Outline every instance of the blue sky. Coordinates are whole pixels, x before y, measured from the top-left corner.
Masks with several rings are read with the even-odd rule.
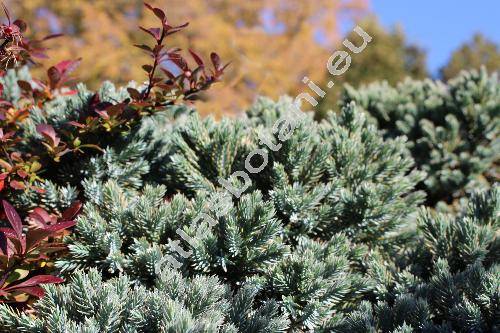
[[[418,44],[426,50],[428,55],[428,67],[433,75],[437,74],[438,69],[446,63],[452,51],[458,47],[466,40],[470,40],[474,32],[481,32],[491,40],[500,43],[500,0],[477,0],[471,1],[461,0],[371,0],[371,8],[385,27],[392,27],[399,22],[410,41]]]

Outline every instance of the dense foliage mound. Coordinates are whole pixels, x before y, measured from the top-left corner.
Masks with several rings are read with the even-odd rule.
[[[427,203],[432,206],[441,201],[450,203],[477,188],[487,187],[498,180],[498,167],[500,152],[500,140],[498,136],[500,129],[500,85],[497,74],[489,75],[483,70],[464,72],[446,84],[429,80],[417,81],[408,79],[394,87],[384,82],[377,82],[357,89],[347,86],[343,95],[343,104],[354,102],[368,112],[379,128],[383,130],[386,137],[406,136],[408,140],[408,147],[411,151],[417,167],[427,173],[425,180],[419,187],[427,191]]]
[[[352,312],[339,323],[332,325],[338,332],[498,332],[500,328],[500,281],[499,258],[500,254],[498,232],[500,225],[500,193],[497,187],[488,192],[474,195],[464,212],[455,217],[433,213],[429,210],[423,210],[419,216],[416,246],[408,247],[397,265],[383,265],[376,263],[372,268],[371,274],[376,282],[376,286],[373,290],[373,302],[361,302],[358,310]]]

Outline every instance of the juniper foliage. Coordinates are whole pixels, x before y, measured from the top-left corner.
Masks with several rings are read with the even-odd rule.
[[[123,332],[159,332],[237,332],[243,330],[249,332],[283,332],[288,324],[285,318],[277,314],[277,305],[272,302],[265,303],[261,308],[253,311],[243,307],[252,304],[255,294],[249,286],[233,296],[227,288],[212,277],[196,277],[192,279],[185,279],[177,272],[165,271],[158,280],[154,289],[149,290],[141,286],[133,286],[127,276],[116,277],[105,282],[98,270],[92,269],[88,273],[76,272],[69,283],[61,287],[50,286],[46,288],[47,295],[36,304],[37,317],[34,318],[5,306],[0,307],[0,317],[2,317],[2,332],[100,333]]]
[[[408,79],[393,87],[384,82],[378,82],[356,89],[347,85],[341,102],[345,104],[354,101],[368,113],[380,129],[385,130],[385,136],[391,138],[404,135],[408,138],[408,146],[418,168],[428,174],[421,186],[427,193],[427,205],[434,206],[441,201],[449,204],[478,188],[488,188],[491,184],[498,181],[498,159],[500,155],[500,86],[497,73],[488,74],[484,68],[479,71],[464,71],[446,84],[428,79],[421,81]]]
[[[143,125],[142,133],[150,133],[135,142],[149,148],[163,177],[146,169],[140,178],[149,180],[152,184],[132,183],[131,178],[112,171],[115,166],[134,168],[133,156],[116,151],[113,156],[125,163],[105,163],[107,155],[98,157],[102,167],[93,174],[106,177],[90,177],[83,181],[83,194],[86,204],[69,243],[70,254],[56,263],[66,275],[77,269],[98,268],[108,279],[124,273],[137,284],[153,287],[159,275],[155,265],[169,257],[174,258],[185,276],[209,275],[216,276],[234,290],[243,290],[247,284],[257,287],[257,304],[269,299],[279,305],[280,313],[286,315],[292,330],[314,330],[331,318],[352,308],[370,288],[358,264],[376,239],[378,246],[394,247],[399,241],[394,238],[411,221],[423,194],[413,191],[422,174],[411,172],[413,163],[402,139],[383,140],[353,104],[347,107],[340,116],[333,116],[320,125],[308,118],[296,126],[294,132],[277,153],[259,142],[260,135],[268,135],[277,143],[280,135],[273,132],[272,123],[292,108],[289,100],[283,99],[276,103],[262,98],[250,111],[248,119],[216,122],[209,118],[203,120],[196,114],[180,119],[172,126]],[[234,171],[245,170],[244,155],[259,147],[265,150],[269,157],[268,164],[261,173],[251,175],[251,184],[240,198],[228,197],[219,179],[228,179]],[[218,198],[226,198],[227,205],[224,214],[210,209]],[[156,131],[168,132],[171,139],[166,142]],[[131,142],[121,150],[134,149],[136,143]],[[235,181],[233,186],[242,186],[241,182]],[[181,239],[179,229],[187,236]],[[182,247],[178,254],[174,247]]]
[[[181,186],[174,182],[167,182],[171,187],[181,191],[193,192],[187,188],[207,190],[221,188],[220,179],[227,179],[234,171],[245,171],[245,159],[252,150],[262,148],[269,161],[257,175],[249,174],[252,182],[248,190],[261,190],[265,199],[271,199],[278,216],[284,221],[287,237],[293,237],[305,234],[327,239],[336,232],[343,231],[362,240],[379,237],[384,238],[392,230],[404,224],[402,217],[410,214],[423,199],[422,193],[412,191],[416,183],[422,179],[421,173],[411,171],[413,163],[402,139],[382,140],[373,126],[369,124],[354,104],[346,107],[340,116],[332,116],[320,125],[308,118],[297,124],[292,133],[286,141],[279,143],[285,129],[273,128],[273,124],[281,117],[293,117],[291,113],[292,104],[289,99],[283,99],[276,103],[262,97],[248,112],[248,122],[236,121],[233,130],[227,121],[215,124],[210,119],[203,121],[196,117],[191,118],[174,130],[172,146],[173,153],[167,160],[169,179],[183,180]],[[280,150],[262,144],[262,136],[269,137]],[[264,164],[263,159],[253,158],[252,163],[256,165]]]
[[[496,187],[489,191],[474,195],[465,212],[454,218],[443,214],[433,214],[426,210],[422,211],[419,221],[417,247],[408,247],[404,264],[394,265],[391,269],[381,261],[373,261],[372,275],[379,285],[372,289],[374,302],[362,302],[358,309],[328,328],[335,332],[494,332],[500,331],[500,298],[499,241],[498,234],[500,219],[500,190]]]

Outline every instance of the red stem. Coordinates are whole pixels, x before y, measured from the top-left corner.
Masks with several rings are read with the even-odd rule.
[[[143,99],[144,100],[148,99],[152,89],[154,87],[154,83],[152,81],[154,77],[155,72],[158,65],[158,54],[155,54],[155,58],[152,69],[151,70],[148,76],[148,81],[149,79],[148,86],[144,94]],[[158,46],[162,45],[164,37],[165,37],[165,29],[166,28],[162,27],[162,32],[161,37],[157,42],[157,46]],[[161,49],[158,51],[161,52]]]

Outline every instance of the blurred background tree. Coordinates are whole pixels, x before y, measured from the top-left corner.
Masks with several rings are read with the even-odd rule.
[[[428,75],[426,65],[426,54],[418,45],[408,42],[404,32],[401,26],[396,26],[390,30],[383,28],[375,16],[370,16],[357,23],[373,38],[366,50],[353,57],[351,66],[347,72],[339,78],[344,82],[355,85],[381,80],[385,80],[392,84],[399,82],[408,76],[418,79],[424,78]],[[353,41],[359,38],[355,32],[351,32],[346,36],[349,40]]]
[[[214,88],[205,97],[209,102],[200,104],[203,112],[217,113],[233,110],[241,110],[253,100],[257,94],[264,94],[274,98],[286,93],[293,94],[304,88],[301,79],[305,75],[317,81],[324,77],[324,63],[340,38],[339,19],[352,19],[367,8],[367,0],[265,0],[243,1],[213,0],[151,0],[152,5],[166,9],[168,17],[172,24],[180,24],[189,21],[190,25],[184,33],[172,38],[172,44],[186,49],[190,47],[206,57],[213,50],[217,51],[224,61],[232,61],[223,83]],[[140,43],[144,35],[137,29],[138,25],[149,26],[154,18],[144,12],[143,1],[133,0],[31,0],[15,1],[5,1],[15,14],[20,13],[29,22],[37,22],[30,30],[40,36],[47,33],[63,32],[67,36],[51,42],[51,62],[82,57],[83,61],[78,77],[92,88],[96,88],[102,80],[110,80],[123,85],[131,80],[140,81],[146,77],[140,66],[146,60],[140,50],[133,48],[132,44]]]
[[[485,66],[488,71],[500,71],[500,49],[497,44],[487,39],[481,34],[477,32],[470,41],[465,43],[455,51],[453,53],[447,65],[441,69],[441,76],[445,81],[457,75],[462,69],[479,69],[482,65]]]
[[[335,49],[342,48],[342,27],[351,26],[356,22],[374,38],[363,52],[354,56],[348,72],[336,79],[336,89],[332,89],[317,108],[319,117],[329,109],[335,109],[342,82],[356,86],[382,79],[394,84],[408,76],[417,79],[429,76],[425,50],[408,40],[400,25],[387,30],[369,10],[370,0],[260,0],[248,1],[226,0],[150,0],[152,4],[166,9],[171,24],[179,24],[189,21],[191,25],[181,34],[172,36],[171,45],[194,49],[206,58],[212,50],[217,51],[225,62],[232,61],[223,81],[201,97],[208,102],[197,105],[202,113],[219,115],[242,111],[260,94],[276,98],[284,93],[294,95],[306,89],[301,80],[305,76],[324,86],[330,79],[325,67],[326,60]],[[4,0],[14,15],[20,14],[31,23],[30,32],[37,36],[61,32],[67,36],[50,42],[50,64],[66,59],[84,58],[77,76],[92,88],[97,88],[102,80],[110,80],[118,84],[125,84],[131,80],[141,82],[147,78],[140,65],[146,62],[144,53],[131,46],[145,39],[144,33],[137,29],[138,25],[150,26],[155,18],[145,11],[141,0],[22,0]],[[500,69],[500,54],[498,45],[479,34],[454,52],[448,64],[438,73],[430,73],[446,80],[463,69],[476,68],[483,64],[491,71]],[[358,36],[349,35],[353,40]]]
[[[354,57],[348,71],[342,75],[337,77],[335,81],[336,85],[347,83],[356,87],[362,84],[366,84],[380,80],[384,80],[392,84],[402,81],[405,77],[411,77],[416,79],[420,79],[428,76],[426,64],[426,55],[425,51],[415,44],[409,43],[401,26],[397,26],[390,30],[386,29],[380,24],[375,16],[369,16],[357,23],[373,38],[368,47]],[[341,89],[332,89],[321,102],[317,108],[317,117],[322,118],[327,111],[331,109],[335,109]],[[360,38],[354,31],[347,35],[348,40],[354,41]],[[328,82],[332,77],[327,71],[323,82]]]

